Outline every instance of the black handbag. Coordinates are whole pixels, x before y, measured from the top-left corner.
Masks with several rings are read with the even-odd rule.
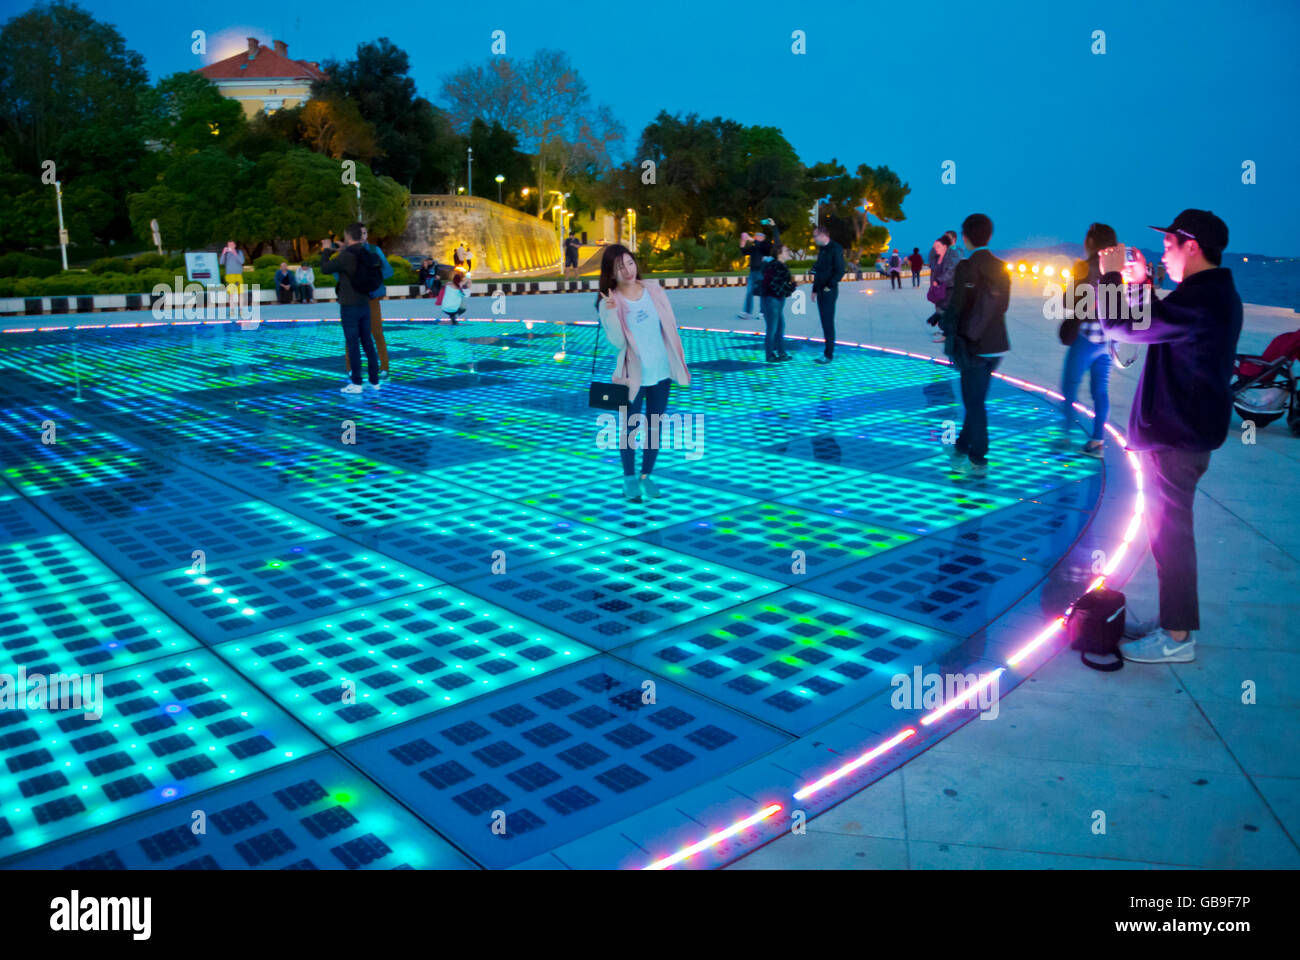
[[[629,405],[629,389],[627,384],[595,381],[595,367],[602,335],[602,324],[598,321],[595,331],[596,342],[594,346],[591,375],[593,379],[589,387],[589,407],[608,410],[618,410]]]

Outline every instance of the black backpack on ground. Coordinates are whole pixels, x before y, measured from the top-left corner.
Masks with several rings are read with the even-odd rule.
[[[1126,608],[1126,599],[1123,593],[1103,587],[1085,594],[1076,604],[1066,623],[1066,629],[1071,648],[1081,652],[1081,662],[1098,671],[1109,672],[1119,670],[1124,662],[1118,647],[1124,636]],[[1089,659],[1090,654],[1097,656],[1112,656],[1116,659],[1111,663],[1098,663]]]
[[[768,295],[783,299],[787,298],[795,291],[797,284],[784,263],[780,259],[774,258],[764,265],[763,273],[764,288]]]
[[[363,245],[358,244],[347,248],[355,260],[355,269],[351,279],[354,290],[360,293],[370,294],[383,285],[383,276],[381,264],[377,256]]]

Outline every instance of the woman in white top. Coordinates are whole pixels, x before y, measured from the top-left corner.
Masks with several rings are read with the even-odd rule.
[[[658,281],[642,280],[636,258],[626,247],[616,244],[606,247],[602,259],[599,287],[601,305],[599,312],[606,338],[619,350],[612,381],[628,385],[629,406],[619,412],[624,422],[620,448],[624,477],[624,493],[628,499],[639,502],[643,493],[647,498],[657,498],[661,492],[651,476],[659,448],[661,418],[665,412],[672,382],[688,386],[690,379],[673,311]],[[627,425],[641,410],[644,402],[646,423],[643,446],[642,468],[639,480],[636,474],[632,434]]]

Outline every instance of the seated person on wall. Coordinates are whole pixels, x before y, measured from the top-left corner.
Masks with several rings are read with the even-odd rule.
[[[295,285],[294,275],[286,262],[282,262],[274,277],[277,298],[277,302],[281,304],[288,304],[293,302]]]
[[[295,291],[297,303],[314,303],[314,270],[308,263],[302,263],[296,271],[296,286]]]

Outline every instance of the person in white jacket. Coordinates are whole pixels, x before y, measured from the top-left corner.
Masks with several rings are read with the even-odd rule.
[[[661,419],[666,412],[672,382],[689,386],[690,378],[675,317],[665,292],[657,281],[642,279],[635,256],[626,247],[616,244],[605,247],[599,282],[600,304],[599,313],[605,336],[618,351],[612,381],[628,386],[629,405],[619,412],[624,419],[620,440],[624,495],[631,501],[640,502],[643,494],[652,500],[661,494],[652,474],[659,450]],[[642,447],[642,469],[638,480],[632,437],[636,430],[628,428],[633,418],[640,414],[644,403],[646,427]]]

